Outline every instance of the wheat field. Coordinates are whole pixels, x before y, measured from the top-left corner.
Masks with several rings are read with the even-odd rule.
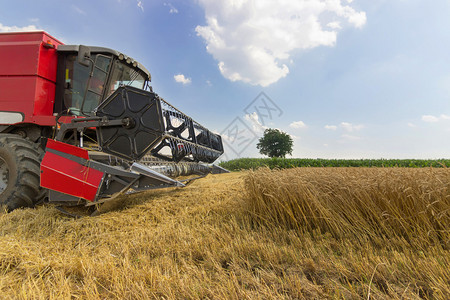
[[[450,196],[450,172],[446,169],[434,169],[430,168],[418,169],[386,168],[298,168],[293,170],[273,171],[262,169],[255,173],[250,173],[246,180],[246,189],[249,209],[260,223],[272,226],[281,226],[301,232],[331,233],[335,238],[349,237],[363,244],[368,240],[381,245],[392,242],[401,242],[407,246],[412,245],[425,248],[432,245],[440,244],[445,248],[449,248],[450,226],[449,212]]]
[[[261,170],[208,176],[194,182],[185,188],[174,188],[124,196],[125,205],[121,209],[98,216],[75,219],[62,215],[52,205],[0,214],[0,299],[446,299],[450,298],[449,244],[450,174],[448,169],[300,168],[287,170]]]

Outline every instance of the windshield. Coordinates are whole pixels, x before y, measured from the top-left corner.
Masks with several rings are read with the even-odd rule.
[[[144,89],[145,81],[146,83],[146,78],[143,73],[139,70],[135,69],[130,66],[125,64],[118,60],[115,61],[113,72],[110,83],[108,92],[106,96],[111,95],[115,90],[121,86],[132,86],[137,88]]]

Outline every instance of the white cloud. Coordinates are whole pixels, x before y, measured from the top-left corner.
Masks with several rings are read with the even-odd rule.
[[[341,137],[345,140],[352,141],[360,140],[361,138],[357,136],[347,134],[343,134]]]
[[[360,130],[365,127],[361,124],[357,125],[350,124],[352,123],[345,122],[341,122],[340,127],[347,131],[347,132],[351,132]]]
[[[408,125],[407,123],[408,127],[413,128],[418,127],[416,125],[412,123],[408,123]]]
[[[143,2],[139,0],[137,0],[137,4],[138,8],[139,8],[143,11],[141,12],[144,12],[144,9]]]
[[[269,128],[265,126],[259,121],[259,117],[257,112],[254,112],[250,114],[246,114],[244,117],[245,120],[251,123],[253,131],[258,134],[262,134],[266,128],[267,129]]]
[[[297,122],[292,122],[289,126],[289,127],[297,129],[302,128],[307,128],[307,125],[302,121],[295,121]]]
[[[440,121],[439,120],[439,118],[431,115],[423,115],[422,117],[422,121],[431,123],[436,122]]]
[[[450,116],[443,114],[442,113],[439,117],[431,115],[423,115],[421,119],[422,119],[422,121],[430,123],[434,123],[445,120],[450,120]]]
[[[164,7],[165,6],[169,7],[169,13],[172,14],[177,14],[179,12],[177,8],[175,7],[170,3],[164,3]]]
[[[34,25],[30,25],[22,27],[14,26],[7,26],[0,23],[0,32],[8,32],[25,31],[36,31],[41,30]]]
[[[364,12],[357,12],[347,4],[342,4],[340,0],[311,0],[307,1],[277,0],[238,0],[230,1],[208,0],[199,0],[200,5],[205,9],[206,26],[196,26],[196,33],[205,40],[207,50],[218,62],[218,66],[223,76],[232,81],[241,81],[255,85],[267,86],[286,76],[289,72],[288,64],[292,52],[299,49],[309,49],[321,46],[335,46],[338,31],[343,23],[358,28],[362,27],[366,21],[366,16]]]
[[[87,16],[86,15],[88,14],[83,10],[78,7],[79,6],[71,5],[71,9],[77,13],[81,15]]]
[[[206,84],[209,86],[212,86],[212,82],[210,80],[206,80]]]
[[[340,22],[331,22],[327,24],[327,28],[328,27],[332,29],[342,29],[341,24],[340,26]]]
[[[178,75],[174,75],[174,78],[176,82],[181,83],[184,85],[189,84],[192,82],[191,78],[188,78],[186,77],[182,74],[176,74]]]
[[[339,126],[342,129],[348,132],[351,132],[358,131],[364,128],[364,125],[361,124],[355,125],[351,123],[347,122],[341,122]],[[325,125],[324,128],[328,130],[336,131],[338,128],[338,126],[334,125]]]

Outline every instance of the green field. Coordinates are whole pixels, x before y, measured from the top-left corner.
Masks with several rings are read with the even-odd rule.
[[[429,167],[438,168],[450,166],[450,159],[427,160],[413,159],[341,159],[312,159],[290,158],[241,158],[223,162],[218,165],[231,171],[235,171],[252,169],[256,169],[262,167],[267,167],[271,169],[282,169],[300,167],[399,167],[418,168]]]

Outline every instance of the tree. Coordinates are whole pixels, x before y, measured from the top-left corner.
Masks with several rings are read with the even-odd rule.
[[[288,154],[292,154],[293,146],[293,141],[289,134],[283,132],[277,129],[271,129],[269,128],[264,131],[263,137],[259,139],[257,146],[261,154],[266,155],[270,157],[284,157]]]

